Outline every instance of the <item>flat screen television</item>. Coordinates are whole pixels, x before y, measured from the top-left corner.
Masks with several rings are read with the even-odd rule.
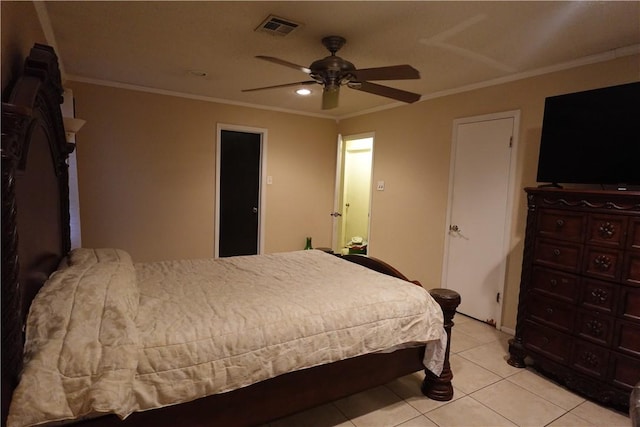
[[[620,188],[640,186],[640,82],[621,85],[545,98],[545,103],[537,177],[539,183],[566,184],[598,184],[604,187],[614,185]]]

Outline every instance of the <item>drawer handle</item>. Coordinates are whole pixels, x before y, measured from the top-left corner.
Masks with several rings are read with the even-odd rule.
[[[558,283],[556,279],[550,279],[550,284],[552,288],[555,288],[556,287]]]
[[[548,315],[552,315],[553,313],[553,309],[551,307],[547,307],[545,310],[545,311],[547,314]]]
[[[610,268],[612,263],[611,258],[605,255],[600,255],[595,258],[594,259],[595,268],[601,271],[608,271]]]
[[[596,288],[592,290],[591,295],[591,300],[593,303],[600,304],[604,304],[608,299],[608,292],[604,289],[600,288]]]
[[[556,249],[553,250],[553,254],[554,256],[558,256],[562,253],[561,252],[560,250],[556,248]]]
[[[597,355],[589,351],[585,351],[582,355],[581,359],[585,364],[590,366],[594,368],[598,367],[600,363],[599,359]]]
[[[598,230],[600,235],[603,238],[610,239],[614,236],[616,229],[615,231],[615,227],[612,223],[608,222],[606,222],[601,224]]]
[[[591,320],[586,323],[586,326],[590,334],[594,336],[599,337],[602,335],[604,326],[602,322],[595,320]]]
[[[558,219],[556,222],[556,224],[558,228],[562,228],[563,227],[565,223],[563,219]]]

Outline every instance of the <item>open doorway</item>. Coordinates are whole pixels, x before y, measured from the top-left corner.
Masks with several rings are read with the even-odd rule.
[[[266,129],[218,124],[217,129],[216,181],[215,238],[214,258],[243,255],[251,255],[263,253],[264,238],[263,233],[265,191],[263,187],[265,166]]]
[[[374,138],[372,134],[349,136],[338,141],[338,152],[335,206],[333,215],[334,219],[334,229],[333,250],[337,253],[357,253],[366,254],[370,244],[369,237],[373,156],[373,146]]]

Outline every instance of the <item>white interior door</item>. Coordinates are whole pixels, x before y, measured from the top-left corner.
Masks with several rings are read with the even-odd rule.
[[[341,253],[343,245],[341,242],[342,241],[343,229],[342,210],[343,198],[342,190],[343,186],[343,150],[344,143],[341,135],[338,135],[337,144],[336,171],[334,194],[334,207],[333,212],[329,214],[333,217],[332,222],[332,250],[336,253]]]
[[[514,188],[512,176],[514,172],[516,139],[519,116],[518,111],[454,120],[451,169],[443,277],[443,286],[458,291],[463,299],[457,311],[483,321],[500,326],[505,277],[506,259],[508,253],[511,205]]]

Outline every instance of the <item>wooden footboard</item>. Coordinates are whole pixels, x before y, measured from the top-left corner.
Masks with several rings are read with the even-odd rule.
[[[453,395],[453,389],[452,384],[453,374],[451,370],[449,361],[451,333],[454,324],[453,319],[457,308],[461,302],[461,298],[459,294],[452,290],[441,288],[434,288],[429,291],[431,295],[442,308],[444,320],[444,326],[447,333],[447,344],[445,360],[443,370],[440,376],[435,375],[426,369],[425,372],[426,376],[422,386],[422,391],[424,395],[432,399],[440,401],[447,401],[452,399]],[[368,256],[356,254],[341,255],[341,257],[346,260],[361,265],[378,272],[407,281],[411,282],[417,285],[422,286],[419,281],[411,281],[399,271],[384,261]]]
[[[425,349],[409,348],[386,354],[369,354],[286,374],[226,393],[210,396],[186,403],[148,411],[134,413],[123,421],[112,415],[83,422],[79,425],[95,427],[135,426],[174,427],[178,425],[191,427],[202,426],[255,426],[363,391],[386,383],[424,368],[421,362]]]

